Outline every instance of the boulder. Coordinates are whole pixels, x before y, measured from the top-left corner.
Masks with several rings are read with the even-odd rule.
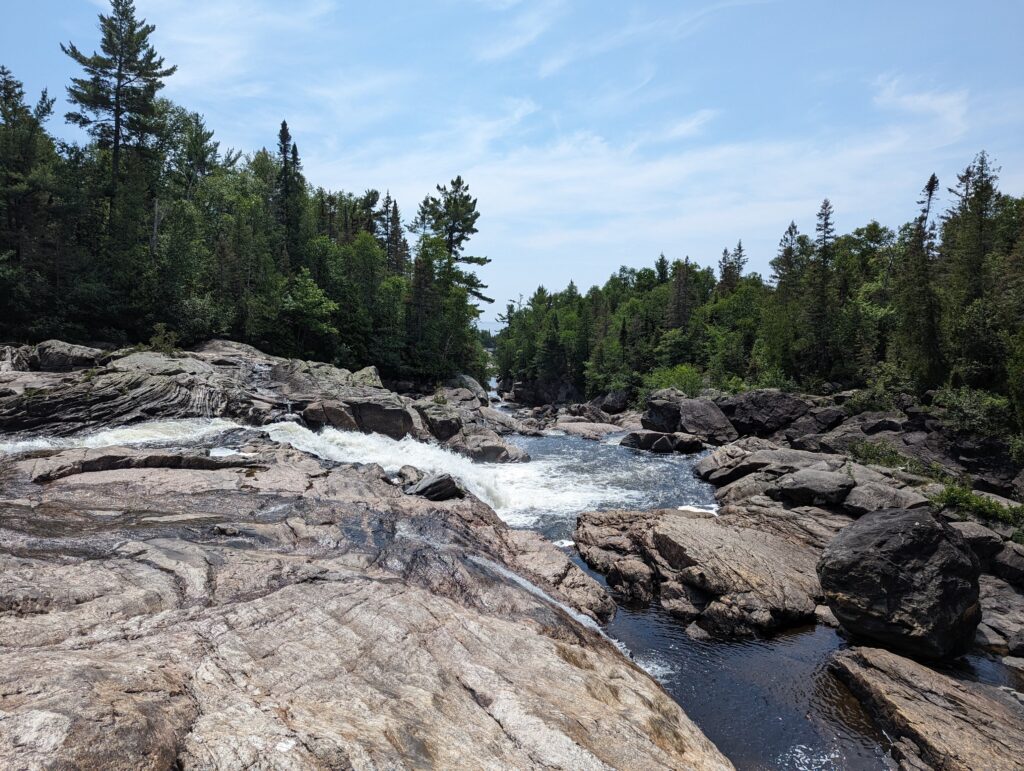
[[[345,397],[343,401],[353,414],[360,430],[366,433],[379,433],[394,439],[400,439],[413,431],[413,420],[401,399],[391,392],[382,391],[371,395]]]
[[[876,481],[869,481],[856,485],[849,493],[842,502],[842,509],[853,516],[858,517],[870,512],[889,509],[909,509],[926,507],[930,505],[929,499],[914,490],[902,488]]]
[[[693,435],[708,443],[720,445],[737,439],[738,435],[735,429],[726,417],[714,402],[701,399],[684,399],[678,403],[679,415],[679,424],[676,430]]]
[[[466,424],[462,430],[446,442],[447,446],[454,451],[471,459],[484,462],[523,462],[529,460],[529,455],[519,447],[505,441],[494,431],[484,426],[476,424]]]
[[[771,497],[798,505],[833,506],[842,503],[854,486],[854,479],[848,474],[810,468],[805,468],[778,478],[773,486],[766,491]]]
[[[457,434],[463,428],[463,421],[458,411],[447,404],[436,401],[432,398],[426,398],[413,403],[413,407],[422,418],[431,435],[440,441],[446,441]]]
[[[29,346],[20,346],[2,345],[0,348],[0,373],[9,372],[24,372],[33,369],[33,364],[37,363],[35,359],[35,349]]]
[[[346,403],[331,400],[313,402],[302,411],[302,418],[310,427],[315,429],[324,426],[328,426],[346,431],[356,431],[361,430],[351,409]]]
[[[963,653],[972,642],[980,618],[978,561],[959,532],[924,509],[873,512],[842,530],[824,550],[816,568],[827,603],[840,623],[849,633],[922,658],[943,659]]]
[[[992,562],[992,572],[1019,590],[1024,592],[1024,546],[1011,542],[1006,542],[998,553],[994,555]]]
[[[963,521],[952,522],[951,526],[959,532],[978,559],[982,570],[987,572],[991,565],[993,558],[1003,547],[1003,539],[999,534],[975,521],[967,520]]]
[[[471,393],[479,406],[485,407],[490,405],[490,399],[487,392],[475,378],[465,374],[460,374],[453,377],[447,384],[450,388],[463,389]]]
[[[97,366],[105,353],[99,349],[72,344],[57,340],[48,340],[38,344],[35,348],[35,364],[41,371],[49,371],[62,372],[88,368]]]
[[[704,446],[700,439],[691,435],[678,432],[674,433],[667,433],[645,430],[629,432],[620,442],[620,446],[635,449],[663,453],[677,452],[687,454],[700,451]]]
[[[669,389],[656,390],[649,396],[646,406],[647,408],[642,417],[643,428],[662,433],[671,433],[678,430],[680,414],[679,403],[687,398],[685,394],[677,389]]]
[[[417,482],[408,485],[403,489],[406,494],[420,496],[432,501],[444,501],[465,496],[465,492],[457,481],[450,474],[437,474],[427,476]]]
[[[625,390],[620,389],[609,392],[604,398],[601,403],[601,409],[605,412],[612,415],[619,414],[627,410],[629,406],[629,392]]]
[[[788,426],[808,412],[810,406],[803,398],[776,390],[753,390],[718,400],[717,404],[740,435],[753,435],[766,437]]]

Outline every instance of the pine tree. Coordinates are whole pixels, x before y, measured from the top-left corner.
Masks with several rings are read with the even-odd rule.
[[[111,15],[100,14],[101,52],[87,56],[73,43],[61,46],[61,50],[85,70],[85,77],[75,77],[67,90],[69,101],[78,108],[65,116],[69,122],[87,129],[103,147],[111,149],[111,198],[115,197],[121,171],[121,155],[123,146],[130,140],[141,141],[154,132],[155,93],[163,87],[163,79],[176,72],[176,66],[166,66],[149,41],[155,26],[136,19],[134,2],[130,0],[111,0]]]
[[[476,223],[480,215],[477,209],[477,200],[470,195],[468,185],[458,176],[451,181],[451,186],[437,186],[438,196],[428,196],[421,204],[413,227],[429,227],[431,231],[442,239],[447,253],[447,259],[438,277],[443,284],[462,287],[476,300],[489,303],[494,300],[482,294],[486,287],[475,274],[461,269],[461,265],[483,266],[491,262],[488,257],[472,256],[464,254],[465,243],[477,232]]]

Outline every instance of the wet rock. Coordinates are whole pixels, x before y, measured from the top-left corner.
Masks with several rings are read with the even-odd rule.
[[[775,390],[753,390],[716,401],[719,407],[740,435],[753,435],[766,437],[788,426],[807,413],[811,406],[804,400],[795,395]]]
[[[346,431],[359,431],[360,427],[351,408],[346,404],[336,401],[318,401],[311,404],[304,409],[302,413],[303,420],[312,428],[318,428],[324,426],[328,426]]]
[[[654,572],[646,563],[639,559],[633,558],[624,558],[613,563],[607,575],[608,584],[621,596],[628,600],[643,602],[651,602],[654,590]]]
[[[453,450],[474,460],[485,462],[523,462],[529,460],[529,455],[522,449],[505,441],[494,431],[484,426],[476,424],[467,424],[460,432],[447,441],[446,446]]]
[[[905,748],[905,739],[926,765],[908,766],[967,771],[978,769],[1009,770],[1020,768],[1020,760],[1024,755],[1024,710],[999,688],[958,680],[888,651],[872,648],[856,648],[836,654],[830,667],[853,691],[888,735]]]
[[[972,641],[981,616],[978,579],[980,565],[958,531],[923,510],[872,512],[842,530],[823,552],[816,568],[827,603],[844,628],[854,635],[925,658],[947,658],[964,652]]]
[[[344,403],[351,411],[360,430],[366,433],[379,433],[394,439],[400,439],[413,431],[413,420],[399,396],[383,390],[381,393],[362,396],[349,396],[344,399]]]
[[[465,496],[465,492],[457,481],[450,474],[435,474],[425,477],[419,481],[405,487],[406,494],[420,496],[432,501],[444,501]]]
[[[562,431],[571,436],[575,436],[592,441],[600,441],[610,435],[622,431],[619,426],[609,423],[596,423],[583,420],[577,420],[560,418],[552,428]]]
[[[420,414],[432,436],[441,441],[446,441],[456,435],[463,427],[463,421],[458,411],[446,404],[430,399],[421,399],[413,404],[414,409]]]
[[[665,433],[654,431],[643,430],[630,432],[621,440],[620,445],[629,448],[661,453],[677,452],[687,454],[700,451],[704,446],[703,442],[697,437],[682,433]]]

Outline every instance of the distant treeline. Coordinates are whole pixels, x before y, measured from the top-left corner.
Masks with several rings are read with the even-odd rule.
[[[782,236],[769,280],[743,271],[747,260],[742,244],[723,252],[716,273],[687,259],[670,262],[662,255],[651,269],[621,269],[604,284],[581,294],[574,285],[554,294],[540,287],[527,302],[507,306],[507,327],[497,338],[497,363],[502,379],[525,382],[543,396],[571,386],[581,398],[624,388],[636,396],[651,388],[675,385],[691,392],[709,386],[730,390],[761,386],[811,390],[867,385],[881,404],[897,393],[916,395],[943,387],[944,399],[970,402],[993,429],[1024,426],[1024,200],[998,192],[996,168],[982,151],[949,187],[953,204],[942,214],[934,210],[940,181],[932,175],[921,194],[919,215],[896,232],[874,221],[845,235],[836,235],[830,201],[822,202],[814,234],[802,234],[792,222]]]
[[[404,226],[397,201],[372,189],[361,195],[314,188],[304,178],[300,153],[286,123],[281,124],[276,148],[247,154],[222,150],[201,116],[157,96],[165,80],[174,73],[148,42],[154,27],[137,18],[132,0],[113,0],[110,14],[100,16],[100,51],[89,56],[72,43],[60,46],[83,70],[68,86],[68,122],[85,128],[92,140],[83,145],[56,140],[45,128],[56,103],[45,91],[35,104],[27,102],[22,85],[6,67],[0,67],[0,340],[29,342],[52,337],[91,343],[137,343],[156,336],[161,344],[188,344],[214,336],[231,337],[279,354],[325,360],[351,367],[375,364],[392,377],[434,380],[465,371],[483,374],[486,359],[474,325],[485,288],[467,266],[487,264],[464,251],[480,214],[461,177],[424,199],[409,229]]]

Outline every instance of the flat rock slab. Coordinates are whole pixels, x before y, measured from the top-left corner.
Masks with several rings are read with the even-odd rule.
[[[917,760],[929,765],[911,765],[913,758],[906,761],[909,768],[931,767],[951,771],[1018,771],[1024,761],[1024,708],[1012,697],[994,687],[957,680],[894,653],[874,648],[856,648],[838,653],[832,661],[832,669],[858,696],[881,726],[902,747],[919,752]]]

